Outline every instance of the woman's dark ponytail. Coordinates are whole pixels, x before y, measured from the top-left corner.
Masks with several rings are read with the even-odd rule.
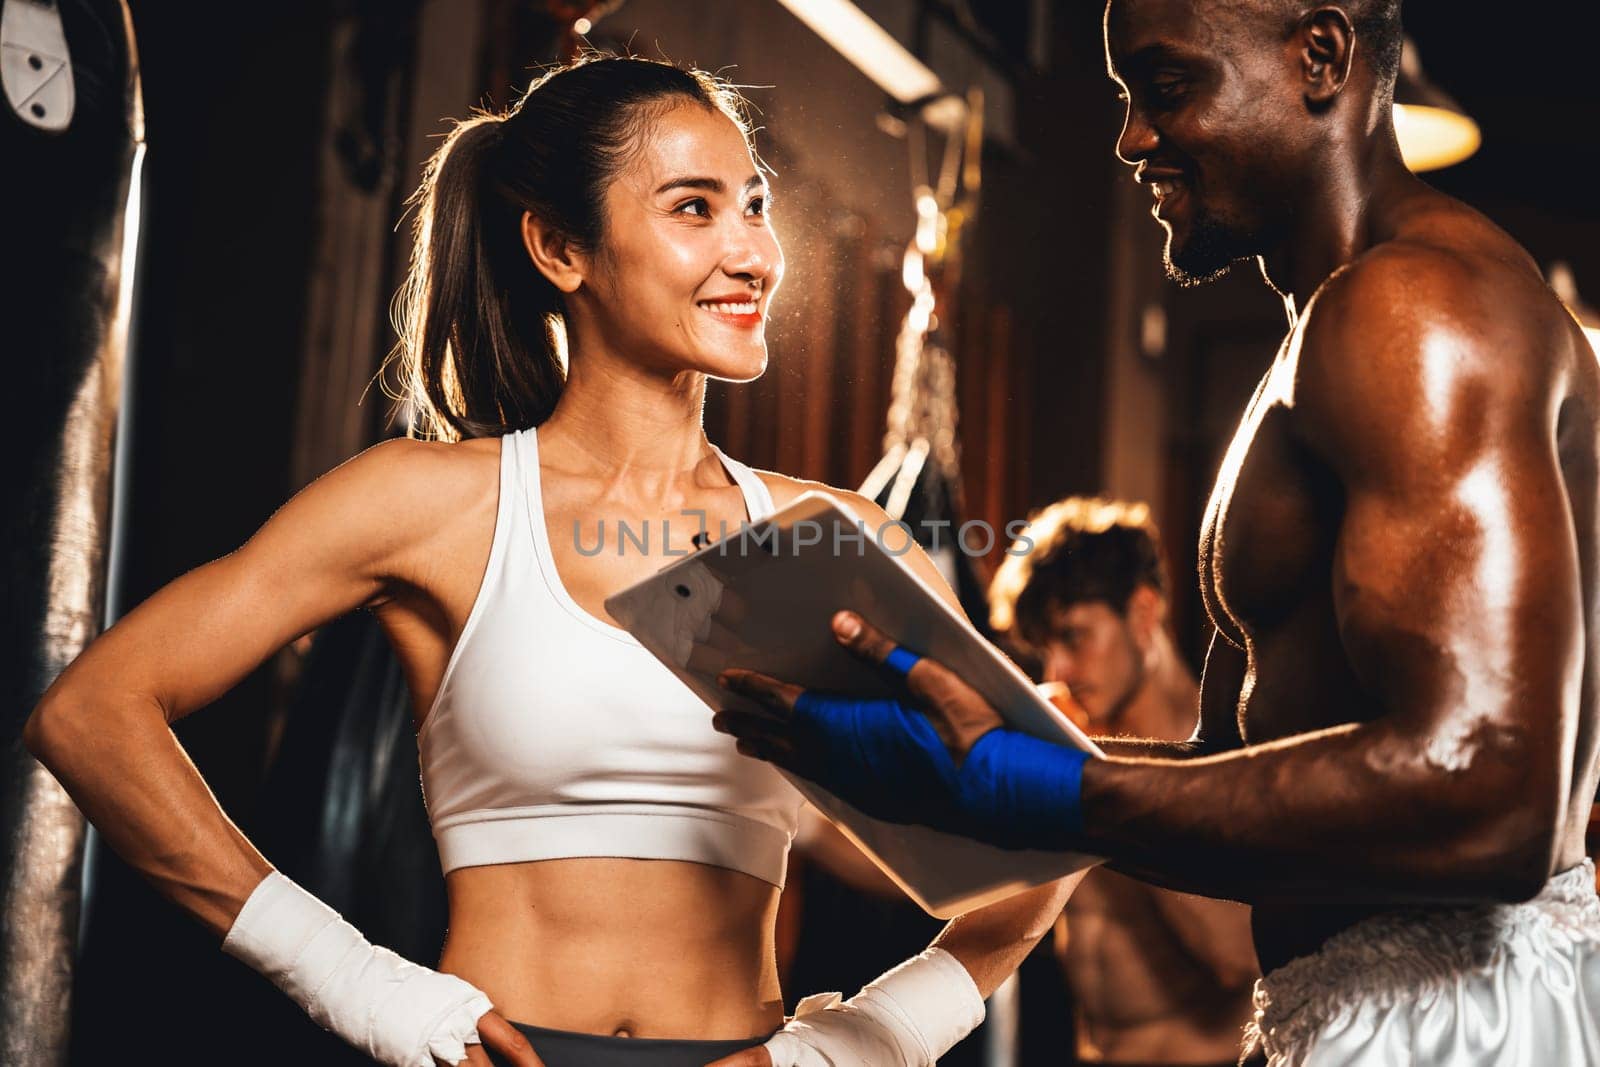
[[[413,426],[424,436],[452,439],[496,435],[511,427],[534,425],[549,416],[564,380],[564,359],[549,321],[561,311],[557,290],[520,253],[520,215],[487,188],[506,120],[485,114],[458,124],[431,160],[417,196],[417,215],[410,273],[401,297],[402,372],[405,394],[413,406]]]
[[[458,124],[431,160],[414,200],[417,210],[409,275],[397,299],[396,318],[402,399],[409,403],[413,434],[450,440],[497,435],[542,423],[554,408],[565,381],[565,332],[560,293],[533,265],[521,241],[521,218],[529,210],[580,248],[594,249],[602,238],[604,190],[652,117],[675,97],[724,111],[748,134],[741,100],[732,88],[708,74],[632,57],[595,56],[544,75],[507,114],[483,114]]]

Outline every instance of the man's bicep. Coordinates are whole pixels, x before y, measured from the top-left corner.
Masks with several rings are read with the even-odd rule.
[[[1347,656],[1361,682],[1400,709],[1472,705],[1534,694],[1548,708],[1564,684],[1562,662],[1576,666],[1581,620],[1576,542],[1565,494],[1552,454],[1539,443],[1510,441],[1484,447],[1456,470],[1356,481],[1348,490],[1333,566],[1335,611]]]
[[[1453,733],[1463,725],[1462,716],[1502,719],[1516,708],[1547,710],[1560,701],[1581,626],[1575,534],[1554,446],[1549,389],[1530,341],[1506,333],[1506,311],[1486,309],[1479,276],[1437,256],[1407,252],[1384,257],[1346,275],[1312,304],[1296,366],[1294,424],[1311,463],[1325,467],[1329,510],[1338,509],[1330,589],[1344,657],[1362,689],[1387,713],[1429,723],[1454,716]]]

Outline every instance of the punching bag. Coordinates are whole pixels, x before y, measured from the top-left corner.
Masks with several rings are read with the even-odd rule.
[[[83,819],[55,781],[20,745],[21,727],[43,691],[104,625],[115,446],[128,339],[136,192],[144,129],[129,12],[120,0],[0,0],[0,75],[5,95],[0,124],[0,253],[6,260],[0,295],[0,351],[10,419],[0,537],[4,574],[0,627],[0,828],[4,851],[0,884],[0,1063],[46,1067],[65,1063],[84,833]]]

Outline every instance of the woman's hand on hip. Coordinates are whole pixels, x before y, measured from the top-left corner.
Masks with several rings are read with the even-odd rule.
[[[491,1011],[478,1018],[477,1028],[482,1045],[468,1045],[466,1058],[458,1065],[439,1064],[443,1067],[493,1067],[488,1052],[493,1051],[514,1067],[546,1067],[524,1035],[498,1013]]]

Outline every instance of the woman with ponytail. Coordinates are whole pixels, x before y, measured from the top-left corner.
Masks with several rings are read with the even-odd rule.
[[[301,491],[238,551],[178,579],[127,616],[73,663],[34,711],[25,738],[120,854],[313,1016],[384,1064],[667,1065],[930,1065],[983,1018],[983,1001],[1050,928],[1070,886],[1039,888],[953,921],[928,950],[847,1000],[810,998],[785,1022],[774,956],[774,917],[800,801],[784,780],[712,728],[712,713],[604,613],[603,600],[688,549],[689,513],[711,529],[759,519],[815,485],[745,467],[707,441],[700,421],[706,379],[752,380],[766,367],[765,322],[785,267],[737,94],[708,75],[632,58],[596,57],[543,76],[510,111],[461,123],[432,160],[421,188],[398,355],[417,438],[379,444]],[[450,932],[435,970],[378,948],[267,862],[224,815],[174,739],[168,724],[215,698],[289,640],[362,606],[376,613],[399,654],[416,705],[423,784],[449,891]],[[906,558],[955,603],[931,562],[914,548]],[[840,492],[870,522],[887,520],[870,501]]]

